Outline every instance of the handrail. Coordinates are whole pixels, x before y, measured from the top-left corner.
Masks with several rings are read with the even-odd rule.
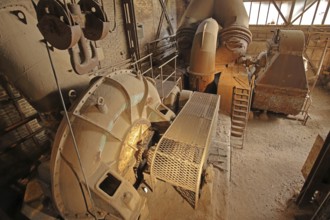
[[[164,40],[174,38],[176,37],[175,33],[174,35],[167,36],[163,38],[159,39],[149,42],[149,46],[151,44],[157,43]]]
[[[135,66],[136,70],[139,70],[140,68],[138,64],[139,64],[143,63],[141,62],[147,60],[149,57],[150,67],[151,68],[149,68],[143,72],[141,72],[141,75],[144,76],[147,72],[151,72],[151,75],[153,79],[154,77],[153,71],[152,56],[154,54],[150,53],[149,54],[130,64],[133,66]]]
[[[158,68],[162,68],[163,67],[174,59],[175,59],[179,56],[177,55],[176,55],[170,59],[158,67]]]
[[[162,100],[164,97],[164,83],[167,81],[174,75],[174,80],[176,83],[177,79],[176,73],[177,59],[175,59],[179,56],[178,55],[176,55],[158,67],[159,70],[160,68],[160,73],[155,79],[161,78],[160,81],[161,79],[161,84]],[[163,72],[163,67],[170,63],[170,62],[174,60],[174,71],[168,76],[164,79]]]

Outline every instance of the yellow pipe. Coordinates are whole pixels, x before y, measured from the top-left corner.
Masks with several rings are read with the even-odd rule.
[[[199,25],[194,38],[193,45],[190,58],[190,65],[188,68],[190,89],[204,92],[209,84],[213,82],[214,78],[215,71],[215,54],[217,42],[217,38],[218,30],[219,29],[218,24],[214,19],[210,18],[210,19],[205,20]]]
[[[214,79],[215,68],[219,70],[221,66],[235,62],[240,57],[246,53],[247,47],[252,38],[252,35],[248,28],[249,26],[249,19],[242,0],[208,0],[204,1],[198,0],[192,0],[187,9],[180,23],[177,33],[177,38],[179,49],[184,58],[187,60],[190,53],[190,66],[189,70],[190,78],[190,85],[192,90],[204,91],[205,87]],[[213,50],[210,49],[206,52],[198,42],[202,42],[199,35],[203,35],[199,32],[201,25],[204,26],[204,21],[209,18],[212,18],[223,28],[219,31],[214,32],[214,28],[211,36],[216,36],[216,40],[206,40],[212,43]],[[218,48],[216,42],[219,36],[219,43]],[[197,29],[197,32],[193,38],[193,35]],[[208,66],[208,70],[206,70],[206,66]],[[212,55],[211,53],[216,53]]]

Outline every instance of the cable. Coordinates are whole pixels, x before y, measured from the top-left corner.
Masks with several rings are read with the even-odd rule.
[[[110,29],[109,31],[111,34],[114,30],[115,32],[116,26],[117,28],[116,15],[116,0],[113,0],[113,6],[114,10],[113,14],[114,20],[114,25],[111,31]],[[102,1],[102,6],[103,4],[103,0]]]
[[[49,49],[46,39],[45,41],[44,39],[47,50],[52,70],[56,84],[61,100],[61,103],[63,107],[65,115],[68,125],[73,142],[77,157],[78,157],[79,165],[80,166],[87,189],[88,195],[90,197],[90,201],[92,205],[93,211],[95,206],[93,200],[92,195],[87,183],[87,180],[84,169],[82,164],[80,155],[77,144],[72,127],[70,120],[65,104],[64,98],[62,93],[61,88],[59,84],[56,72],[54,65]],[[88,209],[88,205],[86,202],[87,211],[93,216],[95,220],[97,220],[97,219],[96,215],[91,213]],[[83,194],[85,193],[83,192],[82,192]]]

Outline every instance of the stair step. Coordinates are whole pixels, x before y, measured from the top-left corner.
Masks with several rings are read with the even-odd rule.
[[[237,109],[234,108],[233,111],[247,114],[247,110]]]
[[[250,90],[251,89],[243,88],[235,87],[235,90],[244,91],[245,91],[249,92]]]
[[[239,118],[246,120],[247,118],[247,116],[239,115],[232,114],[232,117]]]
[[[247,93],[240,93],[234,92],[235,95],[244,96],[249,97],[249,93],[245,94]]]
[[[245,127],[243,127],[232,125],[231,128],[233,130],[237,131],[237,130],[242,132],[243,134],[244,128]]]
[[[243,133],[241,132],[231,131],[231,136],[238,137],[243,137]]]
[[[248,117],[247,118],[247,114],[242,115],[244,114],[237,114],[233,113],[232,116],[233,117],[240,118],[244,119],[240,121],[245,121]]]
[[[244,99],[236,98],[234,98],[234,101],[239,101],[248,103],[248,100]]]
[[[232,119],[232,124],[237,124],[244,125],[245,127],[246,123],[245,121],[233,120]]]
[[[239,104],[238,104],[234,102],[234,106],[247,108],[248,106],[247,105]]]

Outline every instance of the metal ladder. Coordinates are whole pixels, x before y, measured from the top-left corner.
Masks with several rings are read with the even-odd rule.
[[[250,89],[234,87],[233,90],[233,96],[231,112],[231,146],[234,147],[239,148],[243,148],[245,133],[246,128],[249,115],[251,100],[251,91]]]

